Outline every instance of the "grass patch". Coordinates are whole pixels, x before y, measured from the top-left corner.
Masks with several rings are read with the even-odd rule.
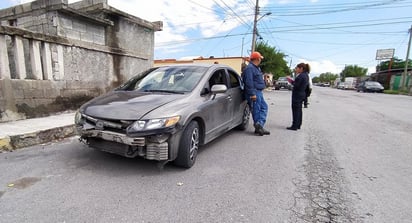
[[[384,90],[384,93],[387,94],[399,94],[399,91],[397,90]]]
[[[395,94],[408,95],[408,91],[406,90],[384,90],[384,93],[387,94]]]

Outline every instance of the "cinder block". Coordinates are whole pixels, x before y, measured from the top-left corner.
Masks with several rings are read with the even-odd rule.
[[[60,23],[63,27],[65,29],[73,29],[73,21],[70,19],[63,17],[61,17],[60,20],[61,23]]]
[[[86,26],[87,27],[85,23],[82,23],[78,21],[74,20],[73,21],[73,30],[83,33],[83,32],[87,32]]]
[[[45,97],[43,89],[25,89],[24,91],[23,89],[25,96],[25,98],[28,99],[43,98]]]
[[[80,40],[87,42],[88,42],[92,43],[94,39],[93,37],[93,33],[89,33],[83,32],[84,33],[80,33]]]
[[[79,40],[81,39],[81,35],[80,32],[79,32],[75,30],[65,30],[66,36],[67,38],[76,39],[74,40]]]
[[[14,8],[15,7],[10,7],[12,8],[8,8],[0,10],[0,18],[4,17],[11,16],[15,15]]]

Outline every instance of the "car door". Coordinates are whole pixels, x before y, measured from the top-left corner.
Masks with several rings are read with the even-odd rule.
[[[229,95],[231,99],[228,103],[229,108],[228,108],[230,111],[230,115],[232,119],[231,123],[231,127],[234,127],[241,123],[243,118],[243,114],[244,108],[246,101],[244,101],[244,97],[242,87],[243,89],[242,83],[240,77],[235,71],[228,69],[227,72],[229,83],[227,94]]]
[[[233,108],[233,101],[229,90],[224,93],[219,93],[215,95],[210,91],[213,85],[218,84],[225,84],[228,88],[227,74],[225,69],[216,69],[211,75],[209,79],[208,84],[204,87],[209,89],[209,94],[204,96],[206,97],[205,102],[202,107],[202,113],[204,114],[205,122],[205,141],[207,142],[219,136],[230,129],[230,125],[232,120]]]

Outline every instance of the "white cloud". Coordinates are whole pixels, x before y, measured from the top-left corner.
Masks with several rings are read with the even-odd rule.
[[[369,75],[376,72],[376,66],[374,66],[366,68],[368,69],[367,74],[368,75]]]
[[[168,0],[151,0],[149,4],[143,4],[137,0],[109,0],[109,5],[120,10],[148,21],[163,21],[164,26],[162,31],[156,32],[155,36],[156,50],[174,52],[182,50],[182,46],[190,43],[184,41],[204,38],[221,35],[225,35],[235,28],[248,23],[253,20],[250,10],[250,2],[233,0],[227,1],[218,5],[216,1],[193,0],[189,1],[176,1],[172,2]],[[250,19],[246,19],[238,15],[250,15]],[[225,13],[221,14],[222,8],[225,8]],[[261,6],[264,5],[266,1],[262,1]]]
[[[307,63],[309,64],[311,68],[311,72],[310,72],[313,77],[315,76],[319,76],[320,74],[329,72],[335,74],[340,74],[343,68],[336,65],[331,61],[327,60],[315,61],[308,61],[303,59],[299,59],[297,64],[303,62],[303,63]]]

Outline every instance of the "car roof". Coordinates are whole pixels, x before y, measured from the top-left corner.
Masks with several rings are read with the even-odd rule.
[[[175,64],[167,65],[157,66],[160,67],[203,67],[210,68],[214,67],[219,68],[227,68],[234,69],[230,67],[230,66],[222,64],[217,64],[199,63],[194,64],[192,63],[185,63],[181,64]]]

